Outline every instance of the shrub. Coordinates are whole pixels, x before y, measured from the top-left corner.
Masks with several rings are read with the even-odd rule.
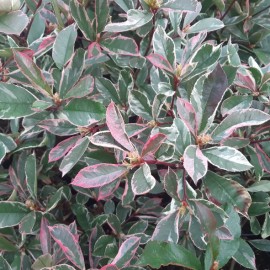
[[[256,269],[254,250],[269,251],[270,219],[269,213],[270,171],[270,127],[269,8],[267,1],[256,1],[136,0],[89,0],[11,1],[0,8],[1,55],[0,110],[1,127],[0,142],[0,229],[0,269],[68,269],[137,270],[159,268],[163,265],[175,265],[179,268],[213,270],[223,268],[229,261],[236,262],[249,269]]]

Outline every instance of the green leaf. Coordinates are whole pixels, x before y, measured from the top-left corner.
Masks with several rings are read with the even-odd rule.
[[[265,214],[265,218],[262,228],[261,237],[264,239],[270,236],[270,217],[269,213],[267,213]]]
[[[20,35],[23,30],[25,29],[28,24],[29,20],[26,14],[23,12],[19,10],[18,11],[14,11],[9,13],[0,15],[0,32],[1,32],[8,35]]]
[[[63,119],[50,119],[46,120],[40,121],[38,126],[46,130],[55,135],[60,136],[67,136],[77,134],[79,133],[77,127],[71,124],[67,121]]]
[[[87,99],[73,99],[65,106],[62,112],[62,115],[71,123],[77,126],[88,126],[97,122],[105,118],[105,108],[101,103]]]
[[[134,5],[133,0],[115,0],[116,3],[126,12],[131,9],[134,9]]]
[[[60,224],[48,228],[52,237],[55,241],[60,247],[67,258],[70,261],[76,266],[80,269],[84,270],[85,268],[84,258],[82,252],[81,248],[78,242],[78,240],[71,231],[69,227],[65,225]]]
[[[162,56],[166,59],[168,60],[168,61],[171,65],[173,68],[175,65],[175,45],[172,39],[169,37],[161,26],[158,26],[155,31],[153,37],[153,44],[154,52]]]
[[[166,242],[171,242],[176,244],[178,243],[179,235],[179,223],[180,213],[178,209],[177,210],[167,215],[160,220],[157,224],[153,233],[151,240],[161,241]]]
[[[89,139],[86,137],[82,137],[84,138],[79,139],[74,146],[70,149],[68,153],[64,158],[61,163],[59,167],[59,169],[62,173],[62,177],[63,176],[66,174],[73,168],[83,155],[87,149],[89,144]]]
[[[164,187],[168,195],[174,199],[174,200],[179,201],[180,199],[178,191],[179,191],[179,187],[178,186],[180,182],[177,175],[176,174],[169,166],[168,169],[168,170],[165,176],[164,181]]]
[[[161,5],[162,10],[163,9],[166,9],[178,12],[187,11],[191,11],[195,12],[197,8],[198,2],[195,0],[188,1],[184,0],[173,0],[169,1],[165,0],[163,5]]]
[[[228,86],[227,76],[219,64],[218,64],[212,72],[200,77],[196,82],[194,86],[191,96],[191,102],[196,112],[197,122],[198,120],[199,133],[206,132],[214,120],[215,115],[218,107]]]
[[[149,165],[146,163],[145,163],[138,169],[134,173],[131,181],[132,189],[135,195],[140,195],[148,193],[151,189],[153,189],[156,183],[156,182],[155,178],[151,175],[151,171]]]
[[[85,188],[89,188],[100,187],[105,185],[111,183],[120,177],[124,175],[127,171],[127,167],[122,165],[110,164],[102,163],[100,164],[94,165],[86,167],[79,172],[74,179],[72,183],[72,185],[79,186]]]
[[[236,111],[232,113],[223,120],[213,131],[211,136],[214,142],[218,142],[230,136],[236,128],[243,127],[247,126],[260,125],[270,120],[270,115],[259,110],[255,109],[245,109],[247,110]]]
[[[264,239],[259,239],[257,240],[249,240],[249,243],[256,248],[261,251],[268,252],[270,252],[270,240]]]
[[[30,211],[24,204],[17,202],[5,202],[1,201],[0,204],[0,228],[11,227],[18,225],[21,221]]]
[[[76,270],[75,268],[69,265],[65,264],[59,264],[61,265],[53,266],[48,268],[46,267],[39,270]]]
[[[152,111],[149,100],[145,94],[139,91],[135,90],[129,93],[129,102],[130,108],[136,115],[140,116],[146,120],[152,121]]]
[[[24,75],[32,84],[36,89],[46,96],[51,96],[52,94],[52,90],[51,88],[45,80],[45,78],[43,75],[41,70],[26,53],[22,52],[19,52],[14,50],[14,58],[20,70]]]
[[[256,266],[255,259],[255,255],[253,251],[246,241],[242,239],[240,239],[240,245],[238,251],[234,254],[233,259],[246,268],[251,269],[257,269]]]
[[[198,180],[205,176],[208,167],[207,160],[207,159],[203,154],[199,147],[195,145],[189,145],[185,150],[183,157],[184,157],[184,161],[183,165],[185,169],[194,182],[196,185],[198,181]]]
[[[6,154],[6,149],[4,144],[0,141],[0,165],[1,163],[4,158]]]
[[[161,242],[155,241],[149,241],[146,245],[142,254],[138,260],[137,265],[144,266],[150,265],[150,267],[158,269],[162,266],[173,265],[185,267],[191,269],[198,270],[202,270],[202,265],[198,258],[190,251],[179,245],[172,243]]]
[[[49,267],[53,266],[53,259],[51,254],[47,253],[47,254],[42,255],[38,257],[32,265],[32,270],[37,270],[44,269],[44,267]]]
[[[11,266],[9,264],[4,258],[1,254],[0,256],[0,269],[5,270],[12,270]]]
[[[203,183],[206,189],[207,189],[207,193],[208,197],[215,201],[219,204],[223,205],[230,204],[234,206],[236,210],[245,216],[248,216],[247,212],[251,204],[251,198],[247,190],[241,185],[237,182],[223,177],[216,174],[210,171],[208,171],[204,178]]]
[[[241,152],[234,148],[226,146],[221,146],[217,147],[213,147],[206,149],[202,150],[205,157],[207,157],[208,161],[219,168],[222,169],[229,171],[235,172],[240,171],[245,171],[250,169],[253,167],[249,162],[247,159]]]
[[[260,181],[255,183],[246,189],[250,192],[270,192],[270,181],[268,180],[262,180]]]
[[[180,156],[182,156],[187,146],[189,146],[191,143],[191,134],[187,127],[181,119],[177,118],[175,118],[174,121],[174,123],[178,131],[178,135],[176,139],[175,147],[176,153]]]
[[[80,4],[77,0],[72,0],[68,2],[70,3],[69,4],[72,16],[85,37],[86,38],[89,40],[94,41],[96,36],[95,30],[84,6]]]
[[[109,15],[109,5],[108,0],[98,0],[100,1],[95,1],[95,19],[96,29],[96,33],[101,33],[104,29],[105,25],[106,26]]]
[[[187,31],[188,34],[194,33],[198,33],[203,31],[207,31],[208,32],[220,29],[224,27],[224,23],[220,20],[215,18],[206,18],[200,20],[189,28]]]
[[[104,31],[111,32],[126,32],[124,31],[134,30],[146,24],[150,21],[152,20],[153,14],[149,12],[145,11],[132,9],[133,10],[128,10],[127,15],[127,19],[125,22],[117,23],[113,23],[107,24],[104,30]]]
[[[16,149],[17,145],[15,142],[10,136],[0,133],[0,141],[3,145],[5,149],[5,150],[7,153],[12,151]]]
[[[37,198],[37,176],[36,159],[35,154],[32,154],[27,157],[25,165],[25,171],[27,188],[33,200]]]
[[[71,57],[74,51],[74,46],[77,36],[77,32],[74,24],[73,24],[69,26],[60,31],[57,36],[54,43],[52,54],[53,59],[59,69],[62,69],[63,67],[66,63]]]
[[[131,260],[135,255],[136,251],[139,246],[140,242],[140,238],[138,237],[133,236],[123,242],[119,249],[118,253],[114,259],[112,263],[112,264],[116,265],[120,269],[128,265]]]
[[[14,119],[34,114],[34,112],[31,108],[32,104],[36,101],[36,99],[29,91],[24,88],[10,84],[0,82],[0,119]]]
[[[2,236],[0,236],[0,249],[1,251],[14,252],[18,251],[18,247],[16,246],[10,241],[6,238]],[[3,270],[6,268],[1,268],[1,259],[0,262],[0,269],[4,269]]]

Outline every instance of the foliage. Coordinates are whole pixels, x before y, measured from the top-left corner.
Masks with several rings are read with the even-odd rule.
[[[179,0],[40,0],[10,1],[8,5],[0,6],[0,54],[1,58],[0,107],[1,130],[0,137],[0,269],[61,269],[144,270],[169,265],[191,269],[217,270],[235,261],[247,269],[256,269],[254,249],[269,252],[270,218],[269,212],[270,190],[270,102],[269,1]]]

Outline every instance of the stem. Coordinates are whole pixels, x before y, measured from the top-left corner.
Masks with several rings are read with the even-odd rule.
[[[183,200],[181,201],[186,202],[187,202],[188,198],[187,193],[186,189],[187,191],[186,180],[186,171],[187,170],[183,169],[183,177],[182,181],[183,185]]]
[[[173,95],[170,107],[170,113],[173,118],[176,116],[174,116],[173,107],[174,109],[174,104],[177,94],[177,89],[180,82],[178,78],[175,76],[174,77],[174,95]]]
[[[225,16],[226,16],[233,6],[236,1],[237,0],[232,0],[231,4],[229,6],[225,12],[221,17],[220,20],[223,20]]]
[[[151,48],[152,42],[153,37],[155,29],[155,20],[156,22],[155,16],[155,12],[153,12],[153,20],[152,18],[153,28],[152,27],[151,31],[149,35],[149,42],[145,52],[145,55],[146,57],[149,52]]]
[[[64,28],[64,24],[61,16],[60,10],[58,5],[57,0],[51,0],[51,3],[55,12],[56,18],[57,18],[58,26],[58,30],[60,30],[60,31]]]
[[[254,17],[258,15],[266,10],[270,8],[270,5],[266,7],[256,13],[251,16]]]
[[[256,144],[257,143],[270,141],[270,138],[266,138],[266,139],[257,140],[255,141],[251,141],[250,144]]]

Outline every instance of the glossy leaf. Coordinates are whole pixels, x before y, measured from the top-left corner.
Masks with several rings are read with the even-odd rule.
[[[225,146],[221,146],[217,147],[213,147],[203,150],[203,155],[207,158],[209,162],[221,169],[234,172],[237,171],[245,171],[250,169],[253,167],[246,158],[241,152],[231,147]]]
[[[146,11],[132,9],[127,11],[127,19],[125,22],[117,23],[113,23],[107,24],[104,30],[104,31],[111,32],[126,32],[124,31],[134,30],[146,24],[150,21],[152,20],[153,14]]]
[[[62,114],[68,121],[76,126],[88,126],[97,122],[105,118],[105,109],[103,105],[101,103],[87,99],[72,99],[64,108]]]
[[[122,268],[128,265],[132,258],[134,257],[138,247],[139,247],[140,241],[140,239],[141,238],[133,236],[135,237],[131,237],[123,242],[119,249],[118,253],[112,262],[112,264],[116,265],[118,268]]]
[[[129,139],[125,130],[125,124],[122,116],[119,110],[112,101],[107,108],[106,115],[106,123],[114,139],[120,144],[128,150],[130,151],[134,151],[134,148]]]
[[[105,164],[100,164],[86,167],[79,172],[74,179],[72,183],[72,185],[73,185],[85,188],[89,188],[100,187],[110,183],[114,181],[125,174],[127,170],[126,166],[113,164],[107,164],[103,163]]]
[[[0,32],[1,32],[8,35],[20,35],[23,30],[25,29],[28,24],[29,20],[26,14],[23,12],[19,10],[18,11],[14,11],[6,14],[1,14],[0,19]]]
[[[28,190],[32,198],[35,199],[37,198],[37,173],[36,162],[36,158],[35,154],[33,154],[28,156],[26,162],[25,167],[26,181]]]
[[[215,18],[206,18],[201,20],[200,20],[189,28],[187,31],[188,34],[194,33],[198,33],[204,31],[208,31],[208,32],[220,29],[224,27],[224,23],[220,20]]]
[[[24,88],[10,84],[0,82],[0,118],[3,119],[15,119],[17,118],[34,114],[34,112],[31,108],[32,104],[36,101],[36,99],[29,91]]]
[[[59,169],[62,173],[62,177],[63,176],[69,172],[76,164],[84,154],[88,147],[89,143],[89,139],[86,137],[79,139],[74,146],[70,149],[68,153],[64,158],[61,163],[59,167]]]
[[[249,243],[257,249],[261,251],[270,252],[270,240],[264,239],[259,239],[257,240],[252,240],[248,241]]]
[[[52,93],[52,89],[51,88],[45,80],[44,75],[43,75],[41,70],[26,53],[22,52],[14,51],[14,58],[20,70],[24,75],[33,85],[36,88],[43,94],[49,97]]]
[[[167,1],[160,7],[163,9],[175,11],[179,12],[186,11],[196,11],[196,6],[197,8],[198,2],[195,0],[188,1],[182,0],[170,0],[172,1]]]
[[[101,33],[104,29],[106,25],[108,19],[109,13],[109,5],[108,0],[98,0],[100,1],[95,1],[95,19],[96,29],[96,33]]]
[[[249,187],[246,189],[250,192],[270,192],[270,181],[268,180],[262,180],[253,184]]]
[[[154,66],[170,73],[172,73],[174,72],[173,68],[168,60],[161,55],[154,53],[156,54],[151,54],[147,56],[147,58]]]
[[[189,145],[186,149],[183,156],[184,158],[184,162],[183,164],[185,169],[194,182],[195,184],[203,177],[204,177],[207,172],[207,166],[208,168],[207,159],[203,154],[199,147],[194,145]]]
[[[203,183],[206,189],[209,199],[218,204],[224,205],[225,204],[232,204],[236,209],[238,211],[245,216],[247,216],[247,212],[251,204],[251,198],[247,190],[241,185],[237,182],[220,176],[215,173],[208,171],[204,179]]]
[[[132,189],[135,195],[141,195],[146,193],[153,189],[156,183],[156,182],[155,178],[151,175],[151,171],[149,165],[145,163],[138,169],[134,173],[131,181]]]
[[[147,243],[147,244],[137,264],[141,266],[145,266],[149,265],[150,267],[159,269],[163,264],[164,266],[171,265],[182,266],[191,269],[198,270],[202,270],[201,264],[198,258],[190,251],[179,245],[172,243],[161,242],[155,241],[151,241]]]
[[[141,156],[144,157],[148,156],[149,155],[154,155],[157,150],[158,150],[162,143],[166,138],[166,135],[165,135],[161,133],[158,133],[148,139],[145,144],[142,150]]]
[[[54,46],[53,47],[52,56],[54,61],[59,69],[62,69],[66,62],[70,59],[72,55],[74,50],[74,46],[77,35],[77,32],[75,28],[75,24],[71,25],[70,25],[59,32],[55,40]]]
[[[11,202],[1,201],[0,204],[0,228],[3,228],[15,226],[19,224],[22,220],[30,211],[25,205],[19,202]]]
[[[82,251],[79,245],[78,240],[70,230],[68,226],[64,225],[60,224],[62,225],[56,225],[48,228],[52,237],[59,246],[69,261],[70,261],[76,266],[81,269],[85,269],[85,265],[83,256]]]

